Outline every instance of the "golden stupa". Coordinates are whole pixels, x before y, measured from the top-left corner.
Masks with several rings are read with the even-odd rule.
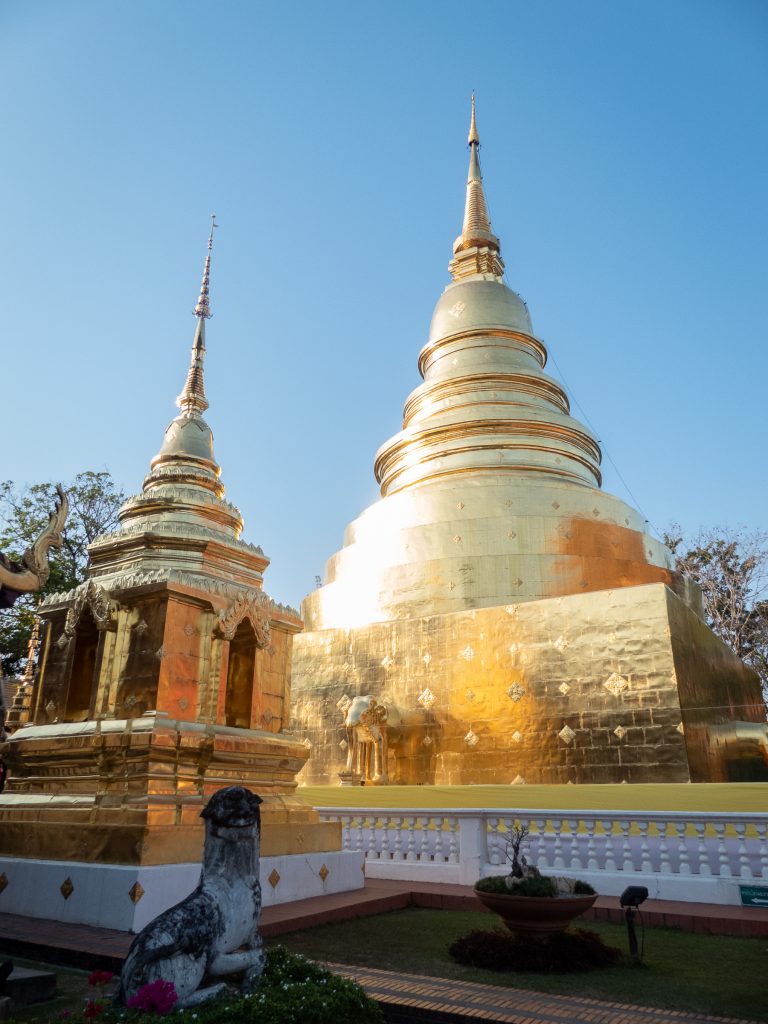
[[[343,717],[352,697],[371,694],[388,713],[388,763],[379,782],[437,783],[681,781],[738,777],[762,770],[766,742],[758,680],[704,624],[698,588],[676,571],[670,551],[646,532],[640,513],[601,489],[600,444],[572,415],[562,386],[545,372],[547,349],[534,332],[526,303],[505,284],[499,241],[492,230],[483,186],[473,97],[464,221],[449,268],[452,279],[437,303],[418,365],[424,382],[406,399],[402,430],[379,449],[374,462],[382,497],[347,527],[343,548],[328,561],[325,584],[304,599],[302,613],[307,631],[293,642],[294,729],[313,743],[313,757],[301,777],[310,782],[337,782],[349,745]]]
[[[242,540],[243,518],[225,498],[210,428],[202,416],[208,406],[204,385],[205,324],[208,317],[212,229],[195,316],[197,321],[189,371],[178,403],[180,414],[170,423],[139,494],[128,499],[119,512],[119,527],[91,543],[88,580],[70,592],[48,596],[39,607],[45,631],[27,720],[0,749],[9,767],[9,781],[0,799],[0,888],[3,908],[14,909],[24,886],[51,886],[50,917],[60,902],[59,884],[74,877],[72,864],[119,865],[127,869],[188,863],[195,879],[203,842],[202,806],[213,791],[231,784],[243,784],[262,796],[262,857],[275,857],[294,858],[320,875],[317,892],[328,890],[326,879],[341,848],[340,825],[323,821],[295,797],[296,775],[309,757],[308,745],[286,732],[289,716],[291,643],[302,624],[297,612],[270,599],[263,589],[263,573],[269,563],[261,548]],[[112,872],[115,907],[129,899],[128,875]],[[133,872],[132,902],[151,884],[163,888],[152,874]],[[77,920],[106,923],[84,905]]]

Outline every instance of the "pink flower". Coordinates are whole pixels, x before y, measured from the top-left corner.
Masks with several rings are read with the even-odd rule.
[[[88,976],[88,984],[91,986],[100,986],[108,984],[112,980],[113,976],[111,972],[99,970],[95,970]]]
[[[127,1002],[127,1008],[138,1009],[148,1013],[163,1014],[170,1012],[177,1001],[177,996],[173,982],[157,979],[156,981],[143,985]]]

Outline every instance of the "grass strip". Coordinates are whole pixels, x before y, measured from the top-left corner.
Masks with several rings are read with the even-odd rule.
[[[494,918],[487,914],[410,908],[375,916],[336,923],[282,936],[277,941],[292,950],[318,960],[551,993],[579,996],[659,1008],[768,1021],[768,986],[766,979],[768,940],[748,939],[693,934],[670,929],[645,929],[644,966],[635,967],[625,963],[580,974],[500,973],[459,965],[447,953],[452,942],[474,930],[493,927]],[[586,927],[599,935],[606,944],[628,950],[624,926],[590,922]]]

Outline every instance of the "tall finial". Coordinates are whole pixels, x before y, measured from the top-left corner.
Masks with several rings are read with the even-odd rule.
[[[176,401],[177,406],[187,415],[200,415],[210,406],[205,396],[203,367],[205,350],[205,321],[212,316],[209,303],[209,287],[211,258],[214,230],[218,226],[212,213],[210,231],[200,291],[194,314],[199,319],[192,348],[190,365],[183,390]]]
[[[471,121],[468,139],[468,145],[476,144],[478,147],[480,142],[476,124],[475,98],[475,94],[473,91],[471,99]]]
[[[207,246],[207,253],[205,262],[199,297],[194,311],[194,315],[201,318],[208,319],[212,316],[209,305],[209,286],[211,255],[213,242],[213,235],[214,229],[218,227],[215,220],[215,214],[211,214],[211,228]]]
[[[501,277],[504,271],[504,265],[500,255],[500,243],[492,231],[483,185],[478,153],[480,143],[476,120],[475,96],[473,92],[471,102],[471,117],[468,141],[470,156],[462,234],[454,242],[454,258],[449,266],[450,272],[455,280],[480,274]]]

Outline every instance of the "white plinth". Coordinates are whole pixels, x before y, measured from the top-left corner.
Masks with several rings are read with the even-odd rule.
[[[136,932],[160,913],[177,903],[197,887],[200,874],[200,863],[138,867],[0,857],[0,912]],[[364,882],[364,853],[342,851],[261,858],[260,873],[263,907],[328,894],[362,889]]]

